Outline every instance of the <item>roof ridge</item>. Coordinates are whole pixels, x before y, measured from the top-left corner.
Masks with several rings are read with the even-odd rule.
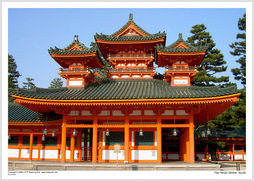
[[[123,26],[118,30],[112,34],[111,35],[111,36],[115,36],[116,35],[122,31],[131,23],[139,30],[143,33],[147,35],[147,36],[152,35],[146,31],[136,24],[133,19],[133,15],[131,12],[129,15],[129,19],[125,25]]]

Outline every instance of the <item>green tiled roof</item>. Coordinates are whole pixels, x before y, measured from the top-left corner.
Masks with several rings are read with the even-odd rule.
[[[100,81],[103,80],[108,79],[107,74],[108,73],[101,71],[103,70],[96,68],[98,69],[94,69],[93,71],[93,75],[96,71],[100,76],[94,76],[94,77],[96,81]]]
[[[111,35],[107,35],[101,34],[100,35],[96,33],[95,38],[97,38],[101,40],[110,41],[138,41],[151,40],[155,40],[161,38],[166,37],[166,33],[165,32],[161,33],[159,31],[159,33],[147,36],[138,36],[140,35],[134,36],[122,36],[116,37]]]
[[[9,103],[8,106],[8,122],[28,122],[39,123],[46,122],[46,116],[48,116],[47,122],[48,121],[52,121],[57,120],[62,118],[62,116],[61,115],[57,115],[53,113],[48,113],[48,115],[47,115],[33,111],[27,108],[15,103]]]
[[[161,38],[166,37],[166,33],[164,32],[159,32],[155,34],[151,34],[147,32],[137,25],[133,20],[133,14],[130,14],[129,20],[128,21],[124,26],[114,33],[110,35],[99,34],[95,33],[97,34],[93,37],[100,39],[100,40],[111,41],[138,41],[149,40],[153,40]],[[122,36],[116,37],[116,35],[125,29],[131,22],[138,30],[139,30],[143,33],[147,35],[148,36],[137,36],[139,35],[131,36]]]
[[[53,49],[51,46],[50,49],[47,51],[51,54],[68,55],[85,54],[94,53],[92,52],[97,52],[98,50],[98,48],[96,46],[91,48],[88,48],[77,40],[77,41],[74,40],[70,45],[63,49],[60,49],[56,47]],[[81,50],[68,50],[73,44],[77,43],[79,47],[83,49]]]
[[[71,88],[49,89],[42,89],[38,88],[34,91],[30,91],[19,89],[14,92],[14,95],[30,98],[40,99],[63,100],[100,100],[123,99],[164,99],[187,98],[197,98],[214,97],[233,94],[241,92],[241,90],[237,90],[236,86],[229,87],[225,88],[220,88],[216,86],[212,87],[198,87],[194,86],[180,87],[172,87],[169,82],[161,81],[163,80],[147,79],[122,79],[116,80],[108,79],[88,84],[85,88]]]
[[[180,32],[178,40],[176,41],[170,45],[166,47],[162,45],[160,46],[156,46],[156,48],[158,51],[167,52],[199,52],[203,51],[207,49],[207,46],[201,46],[195,47],[191,45],[185,41],[183,40],[182,35]],[[176,45],[180,43],[181,42],[187,46],[188,47],[190,48],[174,48]]]

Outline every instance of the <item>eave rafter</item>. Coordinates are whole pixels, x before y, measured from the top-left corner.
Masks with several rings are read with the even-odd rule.
[[[216,103],[231,102],[233,103],[238,101],[238,97],[240,96],[240,92],[236,94],[216,97],[198,98],[192,98],[170,99],[142,99],[124,100],[118,99],[120,100],[58,100],[36,99],[17,96],[13,95],[13,97],[17,100],[15,101],[16,103],[25,104],[38,105],[45,106],[98,106],[115,106],[120,105],[118,106],[127,105],[131,106],[135,105],[139,106],[144,105],[160,105],[158,106],[165,105],[200,105],[211,104]]]

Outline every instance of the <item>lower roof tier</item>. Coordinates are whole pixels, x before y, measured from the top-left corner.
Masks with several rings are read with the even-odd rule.
[[[90,83],[83,88],[70,88],[48,89],[38,88],[34,91],[30,91],[21,89],[16,90],[12,95],[16,98],[20,97],[27,98],[39,99],[54,100],[103,100],[144,99],[177,99],[200,98],[209,98],[214,97],[225,96],[240,93],[242,90],[237,90],[236,86],[233,86],[225,88],[221,88],[217,86],[209,87],[187,86],[189,87],[178,87],[176,86],[172,87],[169,82],[153,79],[123,79],[117,80],[107,79],[98,82]]]

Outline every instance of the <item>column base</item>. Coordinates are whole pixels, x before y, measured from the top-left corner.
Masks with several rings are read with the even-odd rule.
[[[130,162],[128,161],[124,161],[125,164],[128,164]]]

